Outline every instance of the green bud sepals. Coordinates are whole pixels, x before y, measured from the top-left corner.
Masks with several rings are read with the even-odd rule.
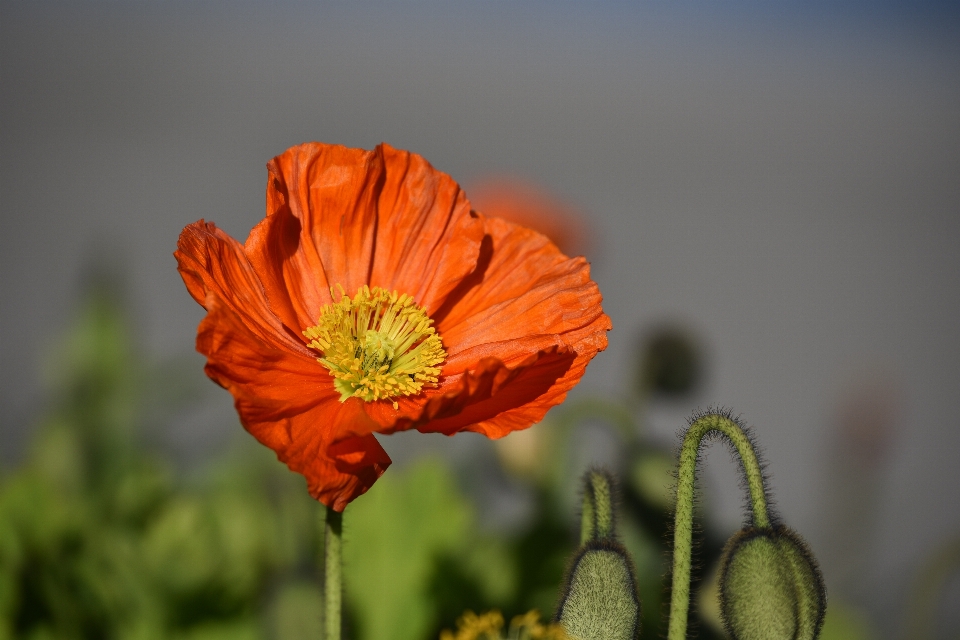
[[[641,607],[637,592],[633,565],[626,550],[618,543],[610,539],[589,541],[581,547],[569,567],[556,617],[566,633],[579,640],[634,640],[639,637]]]
[[[822,628],[826,610],[826,592],[823,578],[814,556],[800,536],[788,528],[781,526],[775,529],[781,551],[789,561],[793,574],[798,615],[797,640],[812,640],[818,637]]]
[[[721,561],[720,580],[720,602],[723,621],[729,635],[735,640],[816,640],[822,626],[826,605],[824,584],[818,566],[804,543],[795,533],[783,526],[771,528],[745,528],[733,536],[728,542]]]

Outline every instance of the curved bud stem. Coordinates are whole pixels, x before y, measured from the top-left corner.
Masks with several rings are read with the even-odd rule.
[[[690,581],[692,558],[692,546],[695,476],[698,455],[704,437],[713,432],[719,432],[735,447],[743,468],[749,489],[753,523],[756,528],[768,528],[770,524],[761,468],[751,442],[739,424],[728,416],[714,413],[709,413],[696,419],[686,433],[680,451],[674,533],[672,584],[668,640],[684,640],[686,634],[690,595]]]

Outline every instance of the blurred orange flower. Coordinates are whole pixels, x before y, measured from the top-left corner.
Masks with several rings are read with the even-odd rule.
[[[182,230],[174,256],[189,292],[208,312],[198,327],[197,350],[207,357],[206,374],[231,392],[243,426],[295,471],[304,475],[311,495],[338,512],[367,490],[391,463],[375,436],[407,429],[448,434],[473,430],[495,439],[538,422],[580,379],[589,360],[606,347],[610,321],[601,308],[601,296],[584,258],[568,258],[540,233],[475,212],[456,183],[417,155],[382,144],[371,152],[311,142],[288,150],[268,163],[267,213],[243,245],[203,219]]]
[[[489,177],[470,185],[469,189],[471,201],[474,207],[486,216],[497,217],[535,230],[550,238],[562,252],[568,255],[585,255],[591,247],[592,239],[581,213],[568,204],[556,198],[540,187],[513,177]]]

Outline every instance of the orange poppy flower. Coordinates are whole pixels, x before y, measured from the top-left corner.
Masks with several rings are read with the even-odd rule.
[[[207,357],[206,374],[231,392],[243,426],[293,470],[305,476],[311,495],[338,512],[372,485],[391,461],[374,436],[409,429],[448,434],[467,430],[497,438],[534,424],[578,382],[589,360],[606,347],[610,320],[601,310],[601,296],[584,258],[567,259],[544,235],[474,211],[457,184],[417,155],[382,144],[372,152],[311,142],[288,150],[268,163],[267,213],[243,245],[203,219],[184,228],[174,256],[188,291],[208,311],[198,328],[197,349]]]

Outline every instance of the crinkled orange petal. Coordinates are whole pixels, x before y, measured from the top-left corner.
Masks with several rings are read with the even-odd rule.
[[[511,390],[514,395],[486,400],[483,406],[465,410],[462,417],[440,425],[446,433],[455,424],[496,438],[540,420],[551,407],[561,402],[582,376],[589,361],[607,346],[606,332],[611,328],[610,318],[602,312],[599,288],[589,277],[589,264],[582,258],[567,258],[540,234],[498,219],[487,219],[485,227],[490,239],[489,263],[470,289],[450,305],[449,310],[437,323],[450,357],[443,374],[455,374],[459,367],[481,354],[508,363],[529,352],[531,341],[556,342],[558,350],[575,354],[564,369],[547,362],[531,365],[534,370],[526,374],[527,391]],[[518,397],[544,385],[554,375],[548,387],[534,399],[517,402]],[[420,430],[432,430],[438,425],[426,425]]]
[[[352,295],[366,280],[373,250],[375,234],[377,187],[383,175],[382,161],[374,154],[362,150],[314,143],[293,147],[268,163],[267,216],[251,233],[245,246],[249,258],[260,275],[267,296],[287,325],[301,330],[316,323],[321,307],[330,302],[329,288],[338,283]]]
[[[458,185],[450,177],[434,169],[421,157],[383,144],[371,152],[315,143],[292,148],[268,164],[267,217],[251,232],[244,249],[261,278],[272,307],[287,326],[301,330],[316,323],[322,306],[330,302],[329,287],[339,285],[351,296],[364,284],[407,293],[430,313],[462,279],[474,269],[483,233],[483,223],[471,210]]]
[[[320,404],[331,405],[339,402],[339,394],[334,390],[330,376],[313,358],[303,358],[289,350],[273,348],[247,329],[234,312],[212,292],[205,301],[208,313],[199,325],[196,346],[198,351],[207,357],[205,371],[209,377],[231,392],[235,399],[245,398],[248,408],[256,402],[255,413],[241,412],[241,419],[248,431],[256,420],[277,420],[280,416],[306,411]]]
[[[256,399],[235,395],[237,408],[242,417],[246,416],[245,426],[260,442],[274,450],[278,458],[292,470],[304,476],[310,493],[316,499],[337,511],[343,511],[347,504],[367,491],[391,464],[391,460],[373,435],[359,436],[343,436],[337,426],[345,424],[357,424],[369,420],[362,410],[362,401],[354,398],[343,403],[338,401],[320,404],[304,412],[284,414],[268,410],[266,415],[259,415],[260,405]]]
[[[459,411],[439,410],[435,418],[417,428],[422,432],[436,432],[452,435],[460,431],[474,431],[492,438],[499,438],[513,431],[525,429],[540,421],[549,409],[561,402],[568,390],[580,376],[576,376],[571,384],[563,384],[576,360],[576,353],[559,346],[556,351],[539,352],[532,361],[510,371],[510,376],[486,397],[478,394]]]
[[[544,334],[564,335],[589,326],[602,338],[602,345],[584,345],[595,353],[606,345],[605,333],[610,327],[609,319],[603,313],[600,305],[602,297],[596,284],[590,278],[589,265],[584,258],[567,258],[545,237],[533,231],[496,218],[485,218],[485,227],[489,238],[488,263],[482,272],[456,300],[448,302],[448,310],[435,320],[437,328],[451,354],[481,344],[508,340],[521,336]]]
[[[229,308],[246,330],[269,347],[301,357],[304,363],[316,358],[299,337],[290,334],[272,311],[266,299],[258,276],[244,254],[242,245],[211,223],[200,220],[184,228],[178,240],[178,248],[174,255],[178,262],[178,269],[190,293],[199,304],[208,309],[208,299],[211,294]]]
[[[437,171],[421,156],[382,144],[375,150],[381,153],[387,170],[380,197],[376,250],[369,280],[371,285],[410,294],[429,315],[435,312],[454,288],[472,272],[477,262],[484,233],[484,225],[480,216],[473,212],[458,184],[447,174]]]

